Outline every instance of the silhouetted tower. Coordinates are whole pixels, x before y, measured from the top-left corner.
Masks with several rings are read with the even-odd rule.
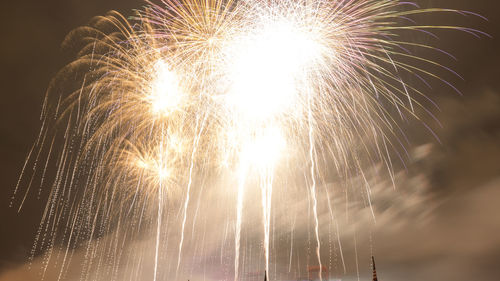
[[[373,272],[373,281],[378,281],[376,271],[375,261],[373,256],[372,256]]]
[[[264,275],[264,281],[267,281],[267,273],[265,270]]]

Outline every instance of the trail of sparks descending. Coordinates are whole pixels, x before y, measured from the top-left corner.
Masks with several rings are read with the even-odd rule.
[[[235,281],[239,280],[239,267],[240,259],[241,237],[241,229],[243,217],[243,209],[244,191],[246,179],[247,167],[241,167],[238,176],[238,185],[237,204],[236,202],[237,208],[237,214],[235,232],[235,257],[234,266],[235,270],[234,279]]]
[[[321,259],[321,246],[319,234],[319,226],[317,206],[316,178],[315,169],[315,155],[314,140],[312,122],[312,114],[311,110],[310,105],[311,98],[309,97],[308,119],[309,121],[309,143],[310,149],[309,147],[310,167],[310,175],[312,183],[310,188],[311,190],[311,197],[313,201],[313,212],[315,227],[314,227],[316,242],[317,243],[316,250],[316,255],[318,260],[319,266],[319,277],[320,281],[324,280],[322,277],[323,269]]]
[[[156,242],[155,253],[154,272],[154,276],[153,280],[155,281],[157,280],[159,261],[159,259],[160,243],[162,219],[163,213],[162,214],[163,204],[163,198],[161,186],[161,182],[160,184],[160,188],[158,190],[158,204],[157,223]]]
[[[182,223],[181,235],[181,239],[179,245],[179,252],[176,273],[178,272],[181,261],[182,248],[184,239],[184,233],[187,216],[190,194],[193,178],[193,172],[195,160],[195,155],[197,151],[198,146],[200,137],[203,131],[203,128],[201,128],[194,142],[194,147],[191,154],[191,158],[189,170],[189,177],[187,186],[186,197],[184,204],[184,217]]]
[[[405,136],[399,124],[408,117],[419,119],[418,111],[430,112],[423,106],[430,101],[419,88],[429,85],[425,79],[437,79],[452,85],[434,73],[438,69],[450,70],[435,61],[414,54],[422,50],[444,52],[421,43],[405,41],[414,31],[429,35],[433,29],[455,29],[478,35],[483,33],[464,27],[420,25],[413,19],[418,14],[444,12],[472,14],[464,11],[444,9],[421,9],[411,3],[394,0],[254,0],[163,0],[150,3],[128,20],[116,12],[94,19],[89,26],[80,28],[69,34],[65,44],[82,47],[76,60],[63,69],[50,87],[42,109],[43,124],[38,139],[30,152],[15,194],[26,177],[27,166],[32,163],[34,171],[26,191],[39,175],[43,182],[50,182],[45,174],[52,161],[57,168],[33,251],[46,250],[45,266],[51,262],[54,247],[66,247],[60,277],[65,276],[74,249],[87,242],[82,279],[135,279],[143,273],[145,260],[151,259],[146,248],[136,248],[138,257],[123,273],[117,270],[123,255],[118,249],[156,227],[153,280],[183,279],[183,251],[191,251],[193,263],[204,264],[204,271],[216,251],[208,252],[212,244],[220,245],[220,265],[224,264],[226,236],[234,220],[234,280],[240,280],[256,252],[264,255],[266,276],[270,280],[271,249],[280,247],[274,239],[272,213],[282,211],[288,216],[303,217],[300,201],[308,196],[312,200],[319,278],[323,280],[320,217],[323,196],[319,187],[324,186],[326,176],[332,174],[345,181],[358,175],[365,179],[363,166],[383,163],[392,179],[393,156],[406,161]],[[241,229],[253,222],[254,214],[262,214],[263,248],[256,251],[248,241],[253,237]],[[174,241],[178,246],[175,274],[169,269],[172,261],[165,247]],[[189,215],[191,197],[198,198],[194,220]],[[342,265],[345,271],[344,257],[335,220]],[[300,266],[301,256],[293,257],[290,247],[289,269],[294,259]],[[41,171],[36,163],[44,157],[48,160]],[[301,174],[307,175],[309,186],[296,178]],[[357,189],[369,199],[370,188]],[[191,239],[183,234],[192,224]],[[199,268],[191,263],[190,275]],[[62,89],[71,93],[53,96]],[[256,204],[251,198],[260,198],[262,204]],[[168,216],[177,210],[181,217]],[[103,238],[116,231],[109,241]],[[406,83],[415,76],[416,83]],[[204,221],[200,230],[197,220]],[[226,276],[233,271],[224,268]],[[328,208],[332,211],[327,191]]]

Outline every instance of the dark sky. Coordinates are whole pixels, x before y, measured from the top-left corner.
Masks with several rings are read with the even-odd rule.
[[[417,129],[408,133],[413,139],[413,153],[424,156],[412,164],[407,175],[402,176],[401,183],[405,184],[424,179],[427,187],[418,204],[405,204],[417,199],[414,193],[396,192],[400,197],[390,194],[393,206],[381,199],[380,206],[375,203],[378,219],[374,232],[380,280],[476,280],[500,280],[500,149],[500,2],[489,0],[434,0],[418,2],[423,6],[434,6],[474,11],[488,18],[488,22],[471,17],[454,17],[457,25],[470,26],[491,34],[493,38],[476,38],[460,32],[451,32],[441,35],[436,44],[456,56],[458,61],[449,61],[449,65],[464,77],[465,81],[454,79],[453,84],[464,93],[462,97],[443,87],[436,87],[429,94],[439,105],[442,111],[436,111],[436,115],[443,124],[443,128],[436,128],[442,145]],[[68,52],[60,49],[60,45],[66,34],[74,28],[86,24],[92,17],[114,9],[126,14],[144,4],[138,0],[48,0],[42,1],[26,0],[22,1],[8,1],[3,4],[3,12],[0,18],[3,33],[0,46],[2,72],[0,85],[2,96],[0,104],[0,179],[0,280],[10,280],[26,269],[22,266],[30,254],[32,243],[45,202],[31,197],[21,212],[9,207],[12,194],[27,153],[35,138],[40,125],[39,114],[47,85],[58,70],[72,59]],[[415,223],[426,210],[427,215],[424,223]],[[409,206],[407,210],[399,205]]]

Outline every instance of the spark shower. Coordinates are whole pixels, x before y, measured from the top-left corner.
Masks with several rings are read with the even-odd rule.
[[[42,109],[40,134],[29,154],[15,193],[20,209],[35,185],[51,190],[34,243],[33,254],[43,251],[44,265],[60,267],[60,279],[64,279],[77,251],[84,251],[80,280],[179,280],[195,275],[214,280],[245,280],[253,271],[266,272],[269,280],[284,276],[298,278],[309,265],[319,265],[321,280],[323,267],[346,269],[340,232],[327,183],[333,176],[347,199],[352,193],[360,194],[366,207],[371,208],[371,193],[366,167],[376,167],[392,179],[395,161],[404,163],[409,157],[406,148],[409,144],[400,123],[411,119],[420,120],[419,113],[433,115],[426,107],[434,104],[425,94],[430,88],[427,80],[437,80],[453,88],[439,73],[454,72],[438,62],[420,55],[432,52],[451,57],[448,53],[413,39],[432,38],[434,30],[458,30],[478,36],[483,34],[470,28],[420,23],[421,15],[449,13],[479,16],[465,11],[417,7],[415,3],[392,0],[253,0],[164,0],[148,2],[130,18],[111,12],[70,33],[64,43],[79,48],[76,59],[61,70],[50,86]],[[135,246],[125,254],[124,247],[146,236],[154,236],[154,248]],[[329,208],[328,227],[320,224],[319,205]],[[307,229],[295,228],[296,219],[307,217]],[[364,184],[348,184],[352,177],[364,178]],[[285,273],[277,272],[279,262],[288,265]],[[330,233],[328,244],[321,237],[323,231]]]

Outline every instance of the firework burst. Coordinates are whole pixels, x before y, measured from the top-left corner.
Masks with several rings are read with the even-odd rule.
[[[240,280],[242,226],[246,217],[256,212],[244,212],[253,188],[260,192],[265,266],[269,275],[272,216],[274,194],[294,193],[310,200],[314,221],[315,258],[322,270],[320,229],[318,218],[318,183],[332,172],[345,179],[364,174],[362,160],[373,164],[382,162],[392,178],[392,153],[404,160],[404,135],[398,119],[419,118],[415,112],[425,110],[426,97],[417,84],[408,84],[404,77],[416,77],[423,85],[427,79],[437,79],[450,84],[429,70],[442,65],[413,53],[408,49],[438,49],[416,42],[408,42],[403,39],[408,31],[429,33],[433,29],[456,29],[478,34],[475,30],[449,26],[416,25],[411,16],[424,13],[449,12],[467,14],[462,11],[438,9],[420,9],[413,4],[394,0],[289,1],[164,0],[159,3],[150,2],[129,21],[116,12],[95,19],[90,26],[78,29],[68,36],[68,42],[78,42],[82,46],[76,60],[64,69],[52,85],[43,107],[43,123],[40,135],[26,163],[35,163],[34,177],[44,178],[51,159],[56,159],[57,173],[50,184],[52,189],[33,250],[46,249],[46,265],[52,260],[51,250],[58,245],[66,250],[61,267],[61,276],[67,270],[73,247],[86,245],[86,260],[82,270],[82,279],[92,279],[94,269],[107,265],[116,268],[121,255],[115,251],[122,237],[103,244],[88,242],[110,233],[128,231],[124,242],[137,238],[146,230],[156,230],[153,279],[178,279],[187,227],[205,234],[205,230],[197,230],[200,208],[210,213],[222,198],[228,198],[225,225],[234,221],[234,280]],[[141,274],[144,252],[128,272],[131,280]],[[171,246],[176,237],[177,260],[167,259],[164,249]],[[190,239],[196,249],[203,254],[204,242]],[[176,264],[175,270],[160,270],[161,263]],[[77,88],[66,80],[77,74],[79,84]],[[95,279],[110,273],[115,280],[118,272],[108,273],[97,271]],[[221,196],[203,196],[207,184],[210,192]],[[194,195],[208,202],[189,202]],[[297,175],[303,175],[304,180],[292,184]],[[101,259],[108,255],[114,257],[110,263]],[[47,159],[42,169],[38,163],[43,157]],[[359,189],[369,197],[370,189]],[[70,86],[76,90],[66,94]]]

